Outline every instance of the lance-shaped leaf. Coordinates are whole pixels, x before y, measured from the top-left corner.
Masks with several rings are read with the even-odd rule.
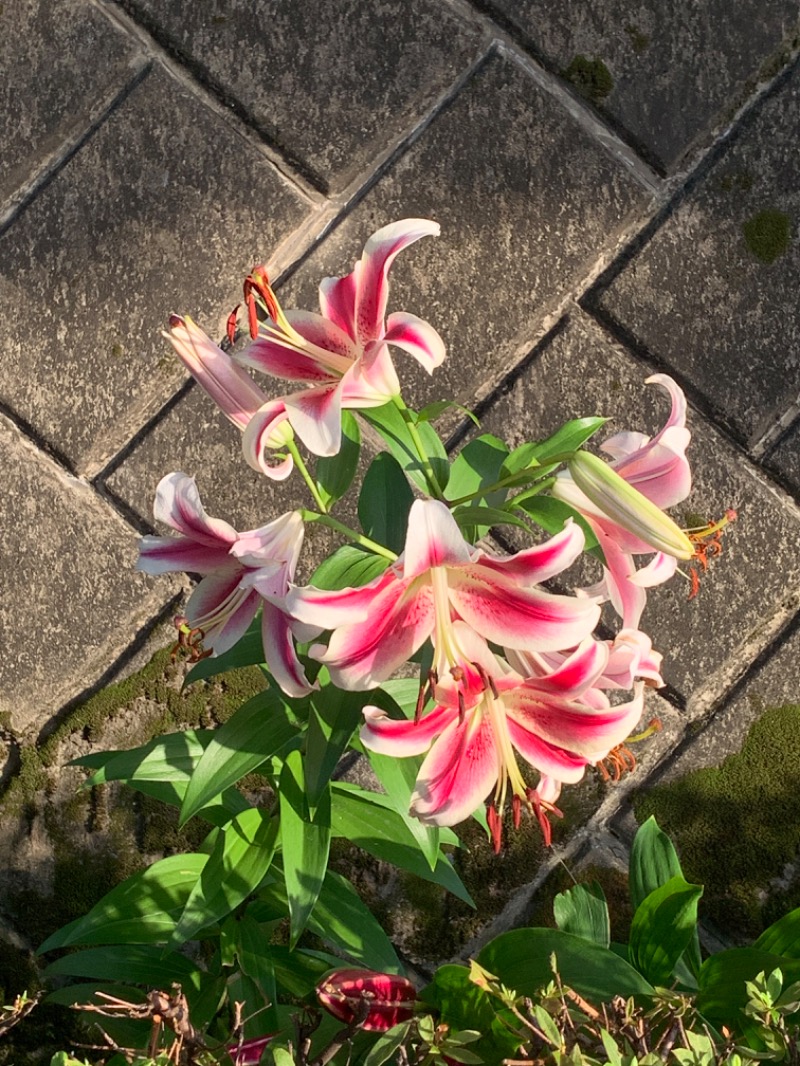
[[[629,864],[629,889],[633,906],[636,910],[651,892],[665,884],[673,877],[683,878],[683,873],[677,853],[670,839],[659,827],[652,815],[638,830],[631,849]],[[687,947],[685,961],[694,975],[698,974],[701,964],[699,937],[696,928]]]
[[[164,858],[135,874],[109,892],[86,914],[57,931],[41,945],[40,953],[77,944],[83,945],[162,943],[169,939],[192,891],[197,883],[209,857],[203,854],[183,854]],[[124,969],[120,975],[128,977]]]
[[[541,928],[524,928],[502,934],[489,943],[479,954],[477,962],[498,978],[501,982],[521,995],[533,996],[552,979],[551,956],[555,953],[558,971],[564,983],[595,1004],[608,1002],[616,996],[653,995],[654,987],[636,969],[612,951],[565,932]]]
[[[50,964],[46,971],[48,975],[65,975],[103,980],[114,980],[123,975],[125,981],[157,988],[170,988],[173,981],[179,981],[190,1002],[200,989],[201,973],[196,963],[176,952],[165,953],[162,947],[132,944],[90,948],[69,954]]]
[[[321,684],[320,689],[313,694],[306,737],[305,778],[305,790],[308,807],[312,817],[321,796],[325,790],[340,759],[355,732],[363,722],[362,709],[373,694],[346,692],[330,684]],[[328,673],[323,669],[320,679]]]
[[[177,946],[190,939],[199,931],[227,916],[250,894],[258,887],[270,867],[277,843],[278,823],[266,809],[251,808],[232,820],[229,825],[220,830],[213,850],[187,901],[169,942],[171,946]]]
[[[762,932],[752,946],[757,949],[794,959],[800,959],[800,907],[784,915]]]
[[[629,948],[631,962],[654,984],[663,986],[668,984],[678,961],[689,946],[697,928],[697,904],[703,893],[703,886],[689,884],[681,876],[675,876],[648,895],[637,908],[632,921]]]
[[[188,781],[213,734],[211,730],[186,730],[153,739],[145,745],[125,751],[94,753],[89,756],[73,760],[72,764],[96,768],[95,773],[85,782],[84,787],[90,787],[114,780],[131,781],[164,781],[173,782],[177,779]]]
[[[327,868],[331,834],[331,800],[328,786],[320,795],[312,817],[306,797],[304,764],[301,752],[296,750],[287,755],[281,774],[279,794],[281,817],[281,834],[284,872],[290,919],[290,945],[294,946],[305,927],[320,894]]]
[[[346,544],[340,547],[320,564],[312,575],[309,583],[319,589],[332,590],[362,587],[384,572],[390,563],[385,556],[378,555],[357,545]]]
[[[358,466],[361,444],[360,430],[356,419],[347,411],[342,411],[342,436],[340,451],[334,456],[318,458],[315,469],[315,478],[319,490],[325,504],[330,507],[346,493],[352,482]]]
[[[445,497],[452,501],[478,493],[484,488],[488,491],[481,497],[490,506],[501,507],[507,491],[502,489],[491,492],[487,490],[501,478],[504,461],[508,456],[508,449],[503,441],[489,434],[485,434],[473,440],[462,449],[453,461]]]
[[[249,700],[226,722],[215,733],[198,763],[187,788],[181,812],[181,826],[212,798],[272,757],[299,739],[300,729],[287,701],[278,690],[273,688],[258,694]]]
[[[553,903],[554,916],[557,926],[561,931],[571,933],[606,948],[610,946],[610,925],[608,909],[602,887],[595,881],[588,884],[579,884],[555,896]]]
[[[383,451],[374,458],[365,476],[358,502],[358,514],[361,527],[367,536],[397,553],[401,552],[404,546],[409,512],[414,501],[414,495],[401,466],[393,456]]]
[[[394,403],[389,403],[381,407],[360,411],[361,416],[377,430],[407,475],[422,489],[427,491],[429,487],[422,469],[422,464],[407,424],[400,411]],[[443,443],[429,422],[423,421],[417,424],[417,430],[425,450],[430,460],[434,475],[440,489],[445,489],[449,477],[450,465]]]

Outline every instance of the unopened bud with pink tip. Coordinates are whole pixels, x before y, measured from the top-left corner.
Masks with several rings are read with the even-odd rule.
[[[654,549],[678,559],[689,560],[694,554],[694,546],[689,538],[666,513],[600,458],[586,451],[578,451],[568,464],[568,470],[575,484],[601,513]]]
[[[360,969],[340,969],[332,972],[319,983],[316,990],[319,1001],[332,1015],[342,1021],[368,1031],[386,1031],[395,1025],[412,1017],[416,995],[415,986],[404,977]]]

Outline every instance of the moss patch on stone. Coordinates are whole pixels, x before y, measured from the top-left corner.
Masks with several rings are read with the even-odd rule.
[[[639,29],[636,25],[630,23],[625,26],[625,31],[629,38],[633,49],[636,54],[643,54],[648,48],[650,44],[650,37]]]
[[[769,265],[785,254],[791,244],[792,230],[791,220],[786,213],[777,209],[764,209],[743,222],[742,229],[747,247],[752,254],[762,262]]]
[[[596,105],[600,104],[611,92],[614,87],[613,77],[604,62],[600,58],[591,59],[581,54],[576,54],[568,66],[562,71],[563,77],[571,83],[582,96]]]
[[[751,728],[740,753],[727,758],[719,768],[701,769],[666,785],[656,787],[634,798],[634,812],[640,824],[653,814],[675,844],[688,880],[706,885],[701,911],[735,940],[750,940],[788,909],[800,906],[800,877],[796,868],[800,843],[800,705],[792,704],[766,710]]]

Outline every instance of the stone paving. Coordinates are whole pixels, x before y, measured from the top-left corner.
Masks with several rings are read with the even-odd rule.
[[[242,464],[236,434],[184,375],[159,333],[171,311],[190,313],[217,338],[252,263],[266,261],[287,306],[313,307],[320,276],[345,273],[372,231],[395,219],[417,215],[439,220],[443,234],[401,257],[393,271],[393,299],[433,322],[448,342],[449,359],[432,380],[405,365],[408,399],[415,406],[450,393],[514,443],[580,414],[613,414],[619,425],[655,429],[665,413],[658,389],[641,386],[653,370],[673,373],[690,396],[696,485],[686,509],[713,516],[732,506],[740,513],[722,564],[692,604],[681,586],[658,591],[647,624],[667,659],[668,688],[653,701],[668,727],[646,755],[636,786],[692,755],[715,762],[740,746],[757,702],[797,700],[800,613],[800,331],[796,309],[800,264],[800,75],[797,0],[742,0],[738,3],[644,0],[225,0],[6,0],[0,7],[0,120],[5,150],[0,158],[0,437],[2,441],[0,701],[6,784],[74,701],[123,672],[153,625],[174,610],[181,583],[134,573],[137,536],[149,529],[154,486],[171,469],[195,474],[210,510],[244,527],[301,502],[300,484],[267,485]],[[598,817],[626,835],[624,789],[610,795]],[[456,447],[471,430],[452,417],[441,425]]]

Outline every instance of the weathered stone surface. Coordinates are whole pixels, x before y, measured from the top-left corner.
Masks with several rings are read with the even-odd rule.
[[[177,591],[175,583],[165,578],[153,579],[134,572],[136,538],[131,530],[86,483],[71,477],[40,454],[5,419],[0,419],[1,450],[5,458],[4,492],[0,498],[0,533],[3,597],[0,613],[0,638],[4,651],[0,665],[0,711],[15,732],[39,730],[64,703],[95,682],[133,640],[141,626],[154,617]]]
[[[311,4],[287,0],[235,0],[226,4],[222,15],[213,8],[200,9],[190,0],[124,0],[125,5],[201,75],[237,106],[256,127],[325,186],[340,189],[366,168],[374,157],[423,115],[475,57],[482,36],[475,26],[445,4],[431,0],[325,0]]]
[[[523,34],[531,47],[624,129],[662,167],[672,169],[696,139],[704,134],[712,123],[721,121],[732,102],[743,97],[765,64],[797,27],[797,8],[793,0],[745,0],[733,7],[724,0],[710,0],[701,5],[685,0],[667,6],[655,0],[602,0],[554,5],[544,0],[486,0],[486,5]]]
[[[84,128],[105,96],[130,80],[139,53],[133,40],[126,37],[93,5],[83,0],[17,0],[0,11],[0,67],[4,75],[0,85],[0,140],[4,146],[0,160],[0,203],[11,195],[62,144]]]
[[[746,443],[756,442],[800,395],[800,324],[786,309],[794,304],[800,278],[800,245],[796,237],[800,208],[794,141],[785,132],[800,124],[800,69],[763,104],[728,150],[601,297],[602,308],[635,336],[649,351],[682,374],[707,399],[718,416]]]
[[[238,132],[157,67],[0,239],[0,314],[5,322],[0,397],[83,473],[95,473],[178,386],[183,371],[158,333],[172,311],[191,311],[201,322],[218,324],[239,294],[242,276],[301,221],[309,205]],[[20,311],[35,307],[35,330]]]
[[[800,492],[800,425],[795,425],[778,444],[774,451],[770,454],[766,465],[773,470],[796,492]]]
[[[450,106],[319,248],[280,294],[286,307],[317,308],[316,288],[322,276],[348,272],[372,231],[404,216],[433,218],[442,225],[440,238],[426,239],[400,255],[392,268],[389,310],[407,310],[426,318],[440,331],[448,347],[448,358],[431,379],[402,352],[396,360],[407,401],[416,406],[447,396],[468,404],[486,382],[495,380],[536,329],[553,298],[576,278],[633,209],[645,202],[645,193],[624,168],[587,136],[582,128],[512,60],[493,56]]]
[[[674,509],[679,521],[694,513],[715,521],[731,506],[738,511],[738,520],[725,535],[723,556],[712,564],[695,600],[687,601],[688,583],[677,575],[669,584],[650,590],[642,625],[665,655],[664,676],[690,702],[689,709],[697,712],[719,694],[765,644],[792,596],[800,592],[800,561],[796,549],[800,532],[800,513],[716,432],[690,409],[689,426],[694,436],[689,452],[695,483],[689,499]],[[576,313],[525,369],[505,394],[500,396],[482,419],[482,430],[504,436],[512,446],[547,435],[572,416],[603,414],[614,418],[605,434],[601,429],[596,441],[622,429],[637,429],[653,434],[664,422],[669,410],[667,394],[656,385],[643,385],[651,370],[616,344],[592,320]]]

